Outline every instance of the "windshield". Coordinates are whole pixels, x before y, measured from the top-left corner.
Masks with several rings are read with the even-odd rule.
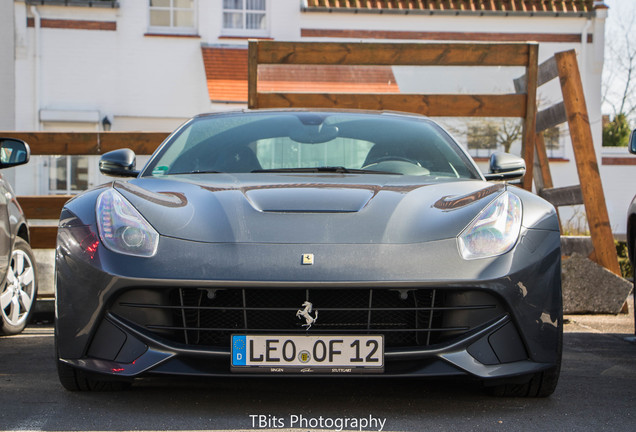
[[[479,179],[479,175],[467,156],[449,136],[433,122],[426,119],[388,114],[369,114],[345,112],[249,112],[213,115],[197,117],[176,132],[151,160],[142,175],[159,176],[200,173],[308,172],[370,173]]]

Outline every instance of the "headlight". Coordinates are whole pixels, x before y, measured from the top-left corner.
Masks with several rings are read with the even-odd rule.
[[[458,237],[458,245],[462,257],[466,260],[491,257],[503,254],[511,250],[517,241],[520,231],[522,216],[522,207],[520,199],[515,195],[509,192],[504,192],[484,209],[463,231]]]
[[[132,205],[119,193],[114,189],[109,189],[98,196],[96,207],[97,223],[100,237],[103,244],[109,249],[115,252],[128,255],[147,257],[153,256],[156,252],[158,244],[159,236],[155,230]]]

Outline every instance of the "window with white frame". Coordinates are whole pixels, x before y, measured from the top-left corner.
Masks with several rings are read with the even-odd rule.
[[[48,189],[50,194],[76,194],[89,188],[89,180],[88,182],[89,171],[88,167],[89,163],[89,157],[85,156],[49,156],[49,185]]]
[[[267,31],[266,0],[223,0],[223,34],[230,36],[267,36]]]
[[[195,0],[149,0],[149,27],[151,31],[166,33],[195,33]]]

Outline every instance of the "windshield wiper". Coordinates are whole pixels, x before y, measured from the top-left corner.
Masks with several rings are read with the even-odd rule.
[[[217,174],[224,173],[224,172],[212,170],[195,170],[187,172],[173,173],[176,174]]]
[[[325,166],[321,167],[314,167],[292,168],[283,168],[265,169],[253,170],[252,173],[323,173],[321,172],[330,173],[343,173],[366,174],[378,174],[397,175],[401,175],[401,173],[390,172],[386,171],[378,171],[362,169],[355,169],[338,166]]]

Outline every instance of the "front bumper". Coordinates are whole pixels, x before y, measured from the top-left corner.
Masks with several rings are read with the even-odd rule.
[[[147,289],[159,293],[177,287],[212,289],[278,288],[289,289],[325,287],[332,289],[397,289],[434,288],[441,291],[464,290],[482,291],[497,298],[503,312],[457,336],[425,347],[391,347],[385,351],[386,364],[384,372],[375,376],[440,376],[467,375],[486,379],[525,375],[553,367],[559,360],[559,343],[562,330],[562,312],[560,277],[560,237],[558,232],[539,230],[524,230],[517,246],[509,253],[493,259],[464,261],[458,255],[455,239],[421,244],[393,245],[355,245],[209,244],[162,238],[157,255],[151,259],[119,256],[100,245],[96,252],[86,246],[94,234],[94,227],[70,224],[59,229],[56,259],[56,325],[58,354],[61,361],[80,369],[122,377],[133,377],[149,373],[164,374],[231,375],[229,346],[194,346],[170,340],[114,312],[114,303],[123,293],[136,289]],[[301,266],[300,257],[307,252],[314,253],[317,262],[312,266]]]
[[[550,368],[555,364],[537,362],[527,359],[517,332],[508,315],[456,342],[432,349],[404,349],[385,352],[386,369],[383,373],[373,375],[384,377],[433,377],[466,375],[486,379],[491,379],[526,375]],[[59,359],[73,367],[107,375],[130,378],[148,373],[157,374],[209,376],[230,376],[230,349],[190,349],[163,343],[147,336],[144,332],[112,316],[108,316],[100,329],[103,333],[101,337],[107,338],[118,332],[124,332],[126,337],[115,359],[109,360],[88,356],[78,359]],[[505,363],[485,364],[480,362],[500,354],[517,356],[518,360]],[[307,368],[301,373],[284,374],[286,376],[326,376],[321,372]],[[250,376],[271,376],[277,374],[278,367],[261,373],[250,373]],[[336,374],[357,375],[356,371],[338,368]],[[501,337],[505,335],[507,339],[505,345]]]

